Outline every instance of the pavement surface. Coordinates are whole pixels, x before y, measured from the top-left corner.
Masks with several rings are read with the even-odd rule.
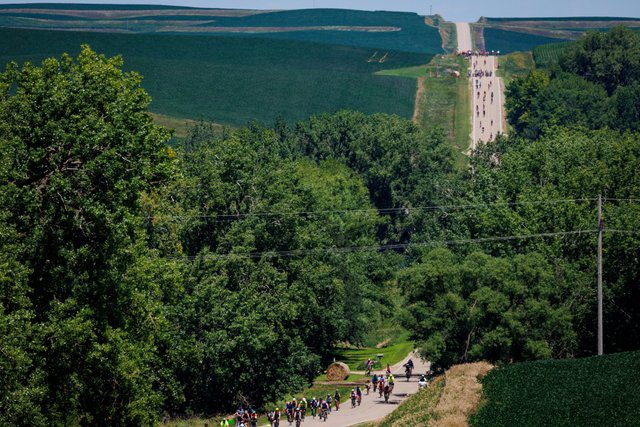
[[[458,52],[467,52],[472,50],[472,42],[470,28],[469,23],[463,22],[455,23],[456,28],[458,48]]]
[[[418,391],[418,382],[420,375],[425,374],[430,369],[430,364],[421,360],[414,352],[398,363],[390,368],[396,378],[394,388],[388,403],[385,403],[384,397],[380,398],[378,393],[371,392],[368,396],[364,389],[361,405],[351,409],[351,404],[348,396],[343,396],[343,400],[340,411],[333,410],[329,416],[326,423],[310,417],[306,418],[302,425],[306,427],[320,426],[329,427],[339,427],[350,426],[382,418],[397,408],[399,404],[411,395]],[[413,375],[407,383],[403,366],[409,359],[409,358],[413,359],[414,365]],[[286,419],[281,423],[281,427],[289,427]]]
[[[471,150],[475,149],[478,144],[482,144],[492,140],[499,134],[504,132],[504,85],[502,79],[496,76],[498,65],[498,56],[471,55],[469,59],[470,63],[470,81],[472,93],[472,121]],[[458,52],[467,52],[472,50],[472,44],[470,27],[468,23],[456,23]]]
[[[496,76],[498,61],[498,57],[494,56],[470,56],[471,67],[472,105],[473,122],[472,131],[472,142],[471,146],[472,150],[479,144],[494,140],[497,135],[504,132],[503,123],[503,106],[504,102],[503,85],[502,79]],[[484,76],[476,76],[476,73],[484,73]]]

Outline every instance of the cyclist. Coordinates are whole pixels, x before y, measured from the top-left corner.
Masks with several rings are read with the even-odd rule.
[[[360,406],[362,398],[362,392],[360,386],[357,386],[356,388],[356,392],[357,402],[358,406]]]
[[[299,406],[301,413],[301,417],[304,422],[304,420],[307,408],[308,405],[305,397],[303,397],[300,402],[299,405]]]
[[[326,421],[326,418],[330,409],[330,406],[326,401],[322,400],[320,402],[320,418],[323,419],[323,417]]]
[[[313,398],[310,403],[311,410],[312,416],[315,419],[317,412],[317,411],[319,404],[318,400],[314,397]]]
[[[249,418],[250,424],[251,427],[257,427],[258,416],[255,410],[251,409],[250,412]]]
[[[356,400],[357,398],[356,393],[354,389],[352,389],[350,397],[351,397],[351,407],[354,408],[356,407]]]
[[[286,403],[285,408],[286,413],[287,417],[289,423],[291,423],[293,419],[293,410],[295,406],[294,406],[293,402],[290,401]]]
[[[281,419],[280,409],[278,408],[277,407],[273,413],[273,427],[279,427],[280,417]]]
[[[302,412],[300,408],[298,407],[297,407],[294,412],[294,418],[296,426],[297,427],[299,427],[302,420]]]
[[[328,406],[328,414],[332,413],[331,412],[332,399],[329,393],[328,395],[327,393],[326,402]]]
[[[393,375],[394,374],[389,374],[388,383],[390,390],[391,391],[392,391],[394,387],[394,383],[395,379]]]
[[[373,389],[375,393],[376,388],[377,390],[377,386],[378,380],[379,382],[378,376],[375,372],[372,378]]]
[[[336,389],[334,396],[334,402],[336,409],[337,412],[339,409],[340,404],[341,396],[338,389]]]

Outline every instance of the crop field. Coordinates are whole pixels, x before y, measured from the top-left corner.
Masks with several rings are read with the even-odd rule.
[[[9,29],[0,29],[0,63],[13,60],[39,62],[44,58],[68,52],[76,55],[82,43],[87,43],[96,51],[110,55],[122,54],[126,69],[139,71],[144,77],[143,85],[153,98],[151,110],[155,113],[178,118],[205,119],[224,125],[241,125],[253,119],[271,124],[278,115],[291,122],[313,114],[347,108],[369,113],[384,112],[409,118],[413,115],[416,81],[400,77],[375,75],[378,71],[424,64],[431,59],[430,55],[403,52],[385,51],[384,56],[375,49],[256,38],[145,34],[127,34]]]
[[[537,35],[514,31],[492,28],[484,28],[484,34],[485,48],[488,50],[497,50],[503,53],[508,53],[518,51],[530,51],[535,47],[540,45],[562,41],[566,41],[568,39],[560,39]]]
[[[505,85],[508,85],[514,79],[527,75],[529,71],[535,68],[533,56],[531,52],[514,52],[501,57],[500,56],[499,63],[500,66],[497,72],[498,75],[503,78]]]
[[[551,360],[512,364],[492,370],[483,380],[483,398],[485,402],[471,419],[471,424],[475,426],[543,426],[552,425],[575,426],[623,426],[640,425],[640,396],[639,392],[640,352],[638,351],[572,360]]]
[[[482,18],[477,25],[484,27],[486,47],[490,49],[499,50],[506,52],[531,50],[533,47],[544,44],[575,40],[581,37],[588,31],[607,31],[617,25],[622,25],[635,30],[640,30],[640,18],[574,17],[560,18]]]
[[[570,42],[566,42],[562,43],[554,43],[538,46],[533,49],[533,58],[537,66],[544,67],[548,66],[555,62],[557,62],[560,57],[567,49],[571,44]]]
[[[379,11],[375,12],[335,9],[308,9],[285,11],[264,11],[217,9],[144,7],[108,5],[104,6],[92,5],[31,5],[0,5],[0,27],[38,29],[78,30],[103,32],[197,34],[262,37],[352,46],[371,47],[399,51],[426,53],[442,53],[442,40],[438,29],[432,25],[427,25],[423,17],[413,13]]]

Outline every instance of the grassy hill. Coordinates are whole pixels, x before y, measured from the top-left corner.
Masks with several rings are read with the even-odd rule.
[[[497,50],[503,53],[508,53],[518,51],[529,51],[537,46],[562,41],[566,41],[566,39],[560,39],[532,34],[495,28],[485,28],[484,32],[485,48],[489,50]]]
[[[503,52],[528,51],[539,45],[575,40],[583,36],[587,30],[606,31],[617,25],[623,25],[633,29],[640,29],[640,18],[610,17],[567,17],[533,18],[488,18],[482,17],[476,25],[483,27],[485,44],[487,49],[499,50]]]
[[[640,384],[640,351],[571,360],[552,360],[513,364],[492,370],[483,380],[483,397],[485,402],[471,419],[473,426],[588,426],[623,426],[640,425],[640,395],[638,391]]]
[[[284,11],[268,11],[140,6],[100,5],[57,5],[28,4],[24,5],[0,5],[0,27],[39,29],[56,29],[140,33],[202,34],[261,37],[344,45],[370,47],[400,51],[427,53],[442,53],[442,42],[438,29],[433,26],[427,25],[424,18],[414,13],[378,11],[374,12],[337,9],[308,9]]]
[[[271,123],[278,114],[290,121],[304,118],[312,114],[344,108],[359,110],[366,113],[385,112],[409,118],[413,112],[416,82],[402,77],[375,75],[380,70],[425,64],[431,59],[430,55],[363,48],[271,39],[183,35],[130,34],[12,29],[0,29],[0,64],[11,60],[40,62],[44,57],[58,56],[64,52],[76,54],[82,43],[89,43],[93,49],[108,55],[123,54],[126,69],[139,71],[145,78],[143,85],[153,97],[152,111],[170,116],[184,118],[203,118],[224,124],[238,125],[253,119]]]

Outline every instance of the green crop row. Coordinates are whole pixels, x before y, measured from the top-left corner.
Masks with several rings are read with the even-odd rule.
[[[66,10],[58,7],[56,13],[32,13],[20,10],[12,13],[10,9],[0,15],[0,27],[39,29],[54,29],[100,31],[122,31],[138,33],[155,33],[223,35],[229,37],[259,37],[376,48],[391,50],[424,53],[442,53],[442,42],[438,29],[425,24],[424,18],[415,13],[378,11],[374,12],[337,9],[309,9],[247,14],[230,12],[223,16],[192,15],[188,9],[174,9],[171,14],[146,12],[140,17],[140,10],[123,8],[122,13],[107,18],[98,13],[100,8],[91,9],[92,14],[85,13],[78,16],[77,10],[70,7],[67,14],[58,14]],[[376,27],[377,31],[346,30],[350,27]],[[317,27],[341,27],[345,30],[317,30]],[[260,32],[252,31],[251,28],[262,28]],[[289,28],[296,28],[296,31],[281,31]],[[307,26],[316,28],[303,31]],[[265,28],[273,30],[263,32]]]
[[[487,50],[497,50],[503,53],[508,53],[518,51],[530,51],[537,46],[550,43],[566,41],[567,40],[536,35],[520,32],[487,27],[484,31],[485,46]]]
[[[471,418],[472,425],[477,427],[526,426],[640,426],[640,351],[569,360],[548,360],[513,364],[494,369],[483,380],[483,404]]]
[[[84,42],[95,50],[109,56],[122,54],[127,69],[139,71],[144,77],[143,85],[153,98],[151,111],[179,118],[202,118],[222,124],[240,125],[254,119],[270,124],[278,115],[291,122],[316,114],[346,108],[371,113],[382,112],[412,117],[416,87],[415,81],[400,77],[373,74],[384,69],[419,65],[429,61],[431,55],[388,51],[384,62],[369,61],[376,49],[258,38],[141,34],[111,34],[82,32],[0,29],[0,64],[13,60],[38,62],[47,57],[60,56],[64,51],[75,55]],[[383,57],[380,51],[375,58]]]
[[[564,42],[560,43],[554,43],[537,46],[533,49],[533,57],[536,65],[542,67],[550,65],[558,60],[566,51],[572,43],[570,42]]]

